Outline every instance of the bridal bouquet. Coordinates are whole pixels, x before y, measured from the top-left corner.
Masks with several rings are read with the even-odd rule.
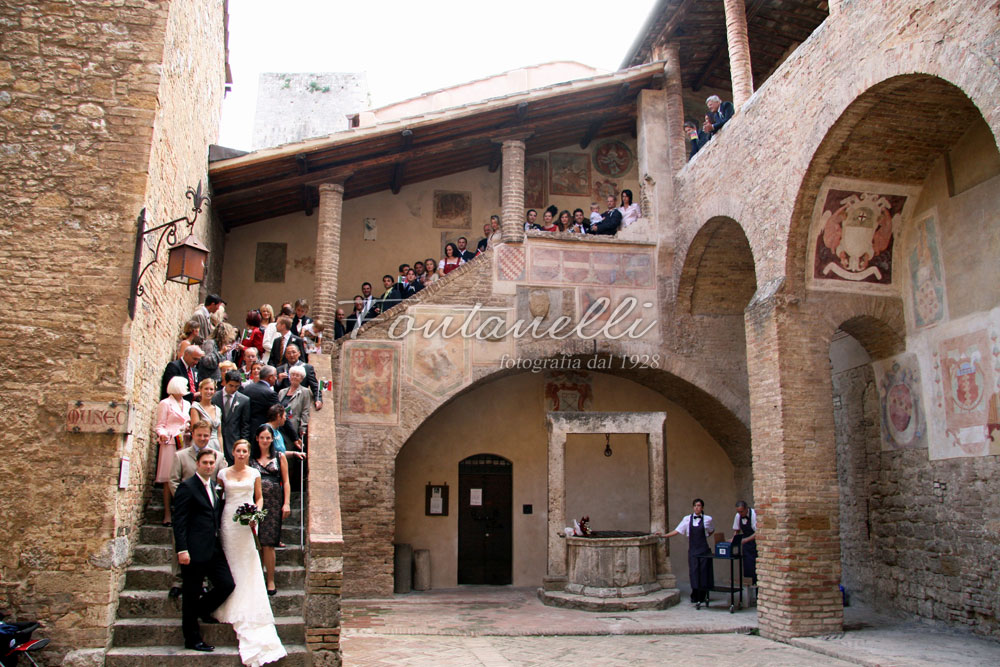
[[[261,545],[257,534],[256,527],[268,514],[267,509],[259,509],[255,504],[249,503],[245,503],[236,509],[232,520],[246,526],[250,526],[253,535],[256,548],[260,552]]]

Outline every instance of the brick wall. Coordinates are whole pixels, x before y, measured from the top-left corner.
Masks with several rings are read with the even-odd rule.
[[[89,2],[0,3],[3,29],[0,65],[0,154],[6,179],[0,193],[3,241],[0,245],[0,274],[7,286],[0,299],[9,317],[1,331],[0,382],[8,399],[0,409],[8,428],[2,442],[0,502],[0,606],[21,617],[41,619],[53,641],[49,654],[106,645],[120,581],[152,454],[146,451],[155,393],[149,374],[156,375],[168,359],[180,320],[193,306],[196,292],[162,285],[163,263],[147,276],[148,293],[132,325],[126,312],[137,214],[146,205],[154,222],[182,215],[184,186],[204,177],[207,143],[215,137],[222,86],[222,0],[182,0],[170,3],[93,1]],[[66,403],[77,400],[136,400],[138,404],[131,484],[127,491],[116,490],[123,437],[65,433]]]

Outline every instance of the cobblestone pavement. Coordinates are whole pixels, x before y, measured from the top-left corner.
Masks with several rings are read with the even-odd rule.
[[[596,613],[546,607],[537,599],[534,589],[502,588],[465,588],[427,592],[380,600],[345,600],[343,607],[342,645],[346,667],[433,665],[462,667],[514,665],[634,666],[658,664],[768,666],[801,665],[844,665],[941,667],[945,665],[1000,665],[1000,643],[973,637],[957,630],[884,616],[857,605],[845,610],[845,632],[828,637],[793,640],[790,645],[747,634],[757,627],[756,611],[753,607],[730,614],[721,597],[708,609],[696,610],[684,602],[665,611]]]

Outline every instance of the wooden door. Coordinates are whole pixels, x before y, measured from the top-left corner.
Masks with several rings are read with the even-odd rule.
[[[481,454],[464,459],[459,465],[458,531],[458,584],[507,585],[512,583],[512,463],[501,457],[488,454]]]

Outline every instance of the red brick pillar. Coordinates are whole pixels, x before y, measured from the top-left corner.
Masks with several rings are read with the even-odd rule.
[[[502,139],[501,196],[502,207],[501,218],[501,231],[503,243],[520,242],[524,240],[524,224],[525,202],[524,193],[525,171],[525,143],[523,139],[512,139]]]
[[[666,99],[667,140],[670,169],[675,173],[683,169],[687,161],[687,151],[683,132],[684,114],[679,52],[679,45],[675,42],[671,42],[664,46],[664,69],[665,79],[664,88]]]
[[[819,327],[810,325],[800,306],[763,284],[745,312],[750,395],[754,490],[758,515],[760,557],[757,566],[759,583],[758,620],[762,635],[777,639],[842,632],[843,608],[838,588],[841,574],[839,524],[839,500],[828,340],[817,334]]]
[[[732,85],[733,103],[737,112],[753,93],[753,82],[751,68],[745,4],[743,0],[724,0],[724,4]]]
[[[342,182],[336,183],[323,183],[318,186],[320,198],[318,219],[312,315],[322,319],[331,335],[337,306],[337,287],[344,187]],[[323,351],[328,352],[333,343],[333,336],[327,334],[324,338]]]

